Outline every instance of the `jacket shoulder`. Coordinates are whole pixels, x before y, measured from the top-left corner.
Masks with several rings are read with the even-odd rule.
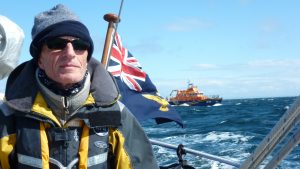
[[[6,117],[10,116],[15,113],[15,110],[9,107],[5,102],[1,101],[0,104],[0,111],[1,119],[2,117]]]

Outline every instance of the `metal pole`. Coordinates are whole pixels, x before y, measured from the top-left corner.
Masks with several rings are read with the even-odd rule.
[[[295,125],[299,123],[300,111],[300,97],[298,97],[296,101],[293,104],[290,109],[289,108],[272,129],[270,132],[256,148],[254,152],[246,161],[242,163],[241,168],[242,169],[248,169],[257,168],[261,163],[275,148],[281,141],[295,126]]]
[[[292,151],[294,147],[298,145],[300,142],[300,130],[299,128],[296,132],[280,150],[280,151],[276,153],[276,154],[270,162],[266,165],[264,169],[275,169],[280,162]]]

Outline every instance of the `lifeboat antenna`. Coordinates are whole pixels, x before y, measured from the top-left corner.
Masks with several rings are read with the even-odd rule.
[[[188,83],[188,88],[193,86],[193,84],[189,79],[187,83]]]

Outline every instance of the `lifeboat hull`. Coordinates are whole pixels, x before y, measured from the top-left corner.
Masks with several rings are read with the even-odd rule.
[[[172,105],[182,105],[197,106],[213,106],[214,104],[221,103],[222,101],[222,99],[206,99],[208,100],[194,101],[169,101],[169,104]]]

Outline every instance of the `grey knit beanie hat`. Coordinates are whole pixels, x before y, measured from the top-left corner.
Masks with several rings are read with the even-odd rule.
[[[88,61],[93,53],[93,42],[90,36],[89,32],[87,28],[84,24],[80,22],[79,18],[75,14],[62,4],[58,4],[50,10],[42,12],[35,16],[34,23],[31,34],[32,34],[32,41],[30,47],[30,53],[34,58],[38,58],[39,54],[40,54],[41,48],[44,42],[49,39],[62,36],[73,36],[81,39],[89,43],[90,47],[88,50]]]

